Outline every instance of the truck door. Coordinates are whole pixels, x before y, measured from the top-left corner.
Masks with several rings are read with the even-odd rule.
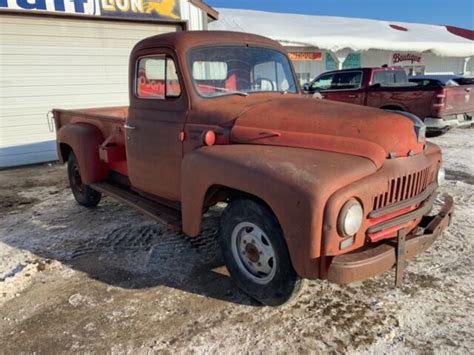
[[[315,80],[312,84],[311,91],[320,92],[324,99],[363,105],[364,101],[364,93],[361,89],[362,77],[363,76],[362,71],[345,71],[341,72],[334,72],[322,75]]]
[[[130,104],[129,115],[125,124],[128,174],[133,189],[139,192],[153,195],[175,201],[180,200],[180,175],[182,155],[182,143],[180,139],[180,134],[183,130],[187,109],[187,100],[177,68],[177,62],[171,51],[154,49],[135,53],[131,60],[130,79]]]

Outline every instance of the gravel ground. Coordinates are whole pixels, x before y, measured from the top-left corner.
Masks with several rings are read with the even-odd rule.
[[[403,289],[393,289],[394,271],[367,281],[341,286],[321,281],[310,282],[297,302],[278,308],[262,307],[240,292],[232,282],[223,266],[216,239],[217,222],[220,211],[216,209],[209,211],[202,237],[198,239],[187,238],[106,197],[96,210],[77,206],[67,186],[65,167],[56,164],[0,171],[0,337],[1,353],[37,352],[49,353],[78,351],[84,352],[139,353],[154,351],[185,353],[297,352],[418,353],[470,353],[474,347],[473,257],[474,205],[474,132],[470,130],[455,130],[432,140],[443,146],[448,183],[441,189],[454,196],[456,207],[452,224],[432,248],[408,263]]]

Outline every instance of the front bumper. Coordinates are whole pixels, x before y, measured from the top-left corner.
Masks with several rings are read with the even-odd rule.
[[[334,257],[330,263],[327,277],[329,281],[343,284],[367,279],[380,274],[392,268],[395,264],[397,259],[396,254],[397,245],[395,237],[384,241],[375,247],[358,252],[355,252]],[[441,210],[436,216],[425,216],[420,224],[424,226],[422,234],[419,233],[419,229],[406,236],[405,258],[408,259],[428,249],[437,238],[447,227],[450,223],[454,207],[452,197],[446,194],[442,196],[443,204]]]

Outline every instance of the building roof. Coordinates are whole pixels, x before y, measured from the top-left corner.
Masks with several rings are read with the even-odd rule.
[[[202,0],[189,0],[190,2],[191,3],[202,10],[202,11],[206,12],[210,20],[217,20],[219,17],[219,12],[217,11]]]
[[[334,52],[345,49],[349,49],[353,51],[366,51],[372,49],[394,51],[431,52],[439,56],[469,57],[474,55],[474,31],[450,26],[446,26],[365,19],[291,14],[220,8],[219,13],[219,20],[209,24],[209,30],[226,30],[253,33],[269,37],[287,46],[309,46]]]

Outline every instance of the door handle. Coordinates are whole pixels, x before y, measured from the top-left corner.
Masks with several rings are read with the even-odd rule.
[[[134,130],[137,128],[135,126],[131,126],[127,124],[125,124],[124,127],[126,129]]]
[[[347,98],[356,98],[357,96],[358,95],[351,94],[347,96],[349,97]]]

